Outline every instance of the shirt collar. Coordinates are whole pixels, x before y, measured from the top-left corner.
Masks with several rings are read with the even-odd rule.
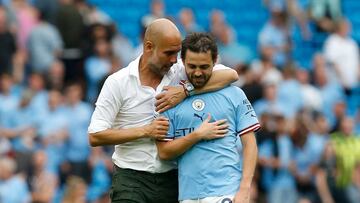
[[[133,61],[129,64],[129,70],[130,68],[129,73],[130,75],[135,77],[138,78],[139,78],[139,65],[140,59],[142,55],[139,56]]]

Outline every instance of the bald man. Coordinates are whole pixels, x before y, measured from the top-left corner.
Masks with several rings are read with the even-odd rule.
[[[181,48],[181,36],[179,31],[173,23],[166,19],[159,19],[148,25],[143,42],[143,53],[126,67],[108,77],[105,82],[98,98],[88,131],[90,144],[94,146],[115,145],[115,150],[112,157],[114,164],[113,182],[110,195],[112,202],[161,203],[176,203],[178,198],[178,177],[175,163],[171,161],[163,161],[158,158],[158,152],[154,141],[165,138],[168,130],[169,122],[166,118],[157,116],[163,111],[178,104],[187,96],[216,90],[224,87],[235,81],[238,77],[236,72],[222,65],[216,65],[213,73],[207,84],[200,89],[196,89],[188,82],[183,64],[177,61],[177,56]],[[199,140],[214,138],[219,135],[215,133],[199,133]],[[207,131],[212,131],[216,125],[226,125],[213,122]]]

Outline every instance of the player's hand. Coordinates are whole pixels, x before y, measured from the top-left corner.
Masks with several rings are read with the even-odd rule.
[[[152,121],[152,123],[146,126],[145,127],[145,134],[148,138],[149,137],[156,139],[162,139],[166,137],[168,130],[169,126],[169,122],[167,118],[163,117],[159,117]]]
[[[228,130],[228,125],[226,119],[219,120],[214,122],[210,123],[211,117],[210,113],[208,116],[203,122],[197,130],[196,130],[200,137],[200,139],[207,140],[215,139],[224,137],[227,134]]]
[[[165,111],[170,108],[174,107],[175,106],[186,98],[186,95],[184,91],[184,88],[180,86],[173,87],[167,86],[166,85],[163,89],[163,92],[159,94],[156,96],[156,100],[157,100],[155,104],[157,113],[158,112],[161,113]]]
[[[250,197],[250,190],[251,190],[249,186],[249,188],[241,187],[240,188],[240,189],[236,194],[234,198],[233,203],[249,203],[251,198]]]

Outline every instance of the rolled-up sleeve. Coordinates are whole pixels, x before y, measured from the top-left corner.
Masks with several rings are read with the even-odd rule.
[[[114,77],[110,76],[106,80],[99,95],[98,99],[96,103],[96,107],[93,113],[90,124],[88,128],[88,133],[94,133],[109,129],[111,128],[116,117],[121,107],[122,103],[122,99],[120,87]]]

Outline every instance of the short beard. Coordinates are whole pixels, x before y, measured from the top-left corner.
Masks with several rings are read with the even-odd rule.
[[[150,63],[149,66],[149,67],[151,71],[152,72],[156,75],[160,77],[162,77],[167,73],[163,73],[160,71],[161,69],[155,65]]]
[[[205,81],[199,85],[192,80],[194,79],[190,79],[191,82],[195,88],[200,88],[204,87],[207,83],[210,77],[206,78],[205,77]]]

